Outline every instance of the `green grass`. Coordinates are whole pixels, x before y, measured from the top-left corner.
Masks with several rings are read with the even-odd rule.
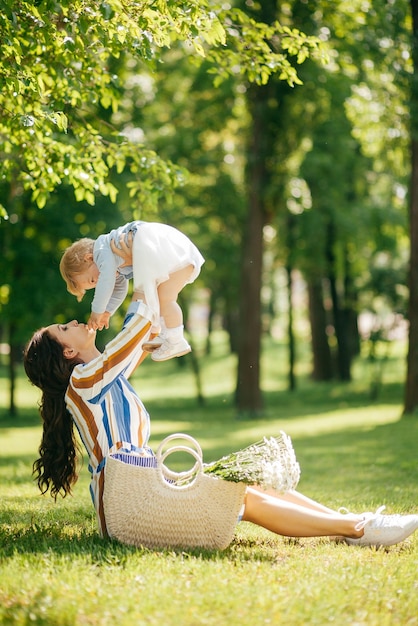
[[[238,525],[234,541],[225,552],[140,550],[99,539],[88,490],[89,475],[85,464],[73,496],[54,503],[51,498],[39,496],[31,479],[31,468],[41,436],[36,407],[38,392],[27,384],[22,373],[18,381],[19,416],[13,419],[7,413],[5,373],[0,367],[0,623],[14,625],[139,625],[193,626],[233,624],[248,626],[267,624],[385,626],[418,624],[418,533],[399,546],[379,550],[354,548],[324,539],[288,540],[245,523]],[[135,376],[135,384],[151,413],[153,446],[167,434],[181,430],[199,438],[207,461],[282,429],[291,435],[302,470],[299,488],[304,493],[333,507],[345,506],[355,511],[370,510],[384,503],[389,512],[418,512],[417,419],[401,419],[404,369],[403,346],[396,350],[385,365],[382,390],[376,401],[370,401],[371,366],[362,359],[356,365],[352,384],[314,384],[307,378],[308,364],[303,360],[298,367],[298,390],[294,393],[286,392],[285,351],[282,346],[268,343],[263,360],[263,383],[266,405],[264,414],[258,419],[238,419],[232,405],[235,359],[225,354],[221,337],[210,358],[201,363],[205,406],[199,406],[195,399],[195,382],[188,362],[145,363]]]

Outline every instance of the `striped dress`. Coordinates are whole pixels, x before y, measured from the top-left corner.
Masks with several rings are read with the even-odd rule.
[[[73,418],[89,457],[89,470],[91,474],[90,489],[98,520],[99,530],[102,536],[107,536],[106,524],[103,511],[104,466],[107,455],[117,453],[127,457],[139,455],[149,457],[153,461],[153,453],[147,444],[150,436],[150,422],[149,415],[140,399],[128,381],[130,375],[146,355],[142,348],[143,342],[149,339],[152,315],[149,308],[143,302],[135,302],[130,305],[122,330],[106,347],[102,354],[88,363],[76,366],[73,371],[65,397],[67,407]]]

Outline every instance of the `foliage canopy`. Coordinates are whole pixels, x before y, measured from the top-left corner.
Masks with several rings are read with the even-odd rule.
[[[79,0],[59,2],[48,0],[34,2],[3,0],[0,4],[0,42],[2,53],[0,64],[0,142],[0,180],[17,185],[29,192],[39,208],[44,207],[52,191],[64,181],[73,187],[77,201],[85,200],[92,206],[98,193],[116,200],[117,188],[109,179],[112,169],[119,173],[126,169],[132,173],[131,196],[135,206],[154,206],[160,194],[167,193],[184,181],[184,172],[170,162],[164,161],[153,151],[135,142],[120,128],[110,124],[105,110],[117,111],[121,91],[117,68],[129,54],[137,56],[150,68],[160,61],[160,51],[179,44],[190,59],[208,57],[219,83],[231,72],[243,74],[248,80],[264,84],[273,72],[291,84],[300,82],[289,58],[300,64],[312,52],[320,50],[319,40],[279,24],[269,25],[253,20],[245,13],[228,5],[218,6],[208,0],[106,1]],[[0,215],[7,216],[6,207],[1,206]],[[98,104],[103,114],[97,119]]]

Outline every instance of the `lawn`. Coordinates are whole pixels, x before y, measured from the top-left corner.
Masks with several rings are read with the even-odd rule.
[[[14,625],[141,625],[190,626],[234,624],[248,626],[267,624],[385,626],[418,624],[418,532],[402,544],[385,550],[354,548],[325,539],[285,539],[245,523],[238,524],[234,541],[226,551],[156,551],[136,549],[99,539],[88,490],[88,471],[85,463],[73,496],[54,503],[51,498],[39,496],[30,475],[41,436],[36,406],[38,392],[27,384],[22,372],[18,381],[19,415],[13,419],[7,414],[5,368],[0,366],[0,623]],[[351,384],[313,384],[307,376],[308,364],[302,361],[298,368],[298,389],[292,393],[286,390],[284,347],[268,342],[263,358],[263,383],[266,405],[264,414],[257,419],[239,419],[232,406],[235,366],[234,358],[226,354],[221,339],[209,357],[201,361],[205,405],[200,406],[195,399],[195,382],[189,358],[158,364],[146,361],[136,373],[134,383],[152,415],[152,446],[175,430],[190,433],[201,442],[206,462],[282,429],[291,435],[302,471],[299,490],[333,507],[344,506],[354,511],[372,510],[385,503],[388,512],[418,512],[418,475],[417,456],[418,418],[401,418],[404,366],[402,346],[386,362],[379,398],[371,402],[369,389],[374,374],[367,360],[358,360]]]

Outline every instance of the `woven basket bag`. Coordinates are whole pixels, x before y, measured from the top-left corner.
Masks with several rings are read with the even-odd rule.
[[[156,453],[157,467],[153,468],[128,464],[109,456],[106,461],[103,502],[108,535],[126,544],[151,548],[188,548],[225,549],[232,541],[239,513],[244,501],[246,485],[242,483],[233,483],[203,473],[202,450],[197,441],[188,435],[178,433],[169,436],[161,443]],[[169,455],[178,451],[187,452],[195,459],[194,465],[189,471],[178,473],[170,470],[164,463]],[[176,439],[187,440],[191,445],[173,445],[164,451],[168,443]]]

